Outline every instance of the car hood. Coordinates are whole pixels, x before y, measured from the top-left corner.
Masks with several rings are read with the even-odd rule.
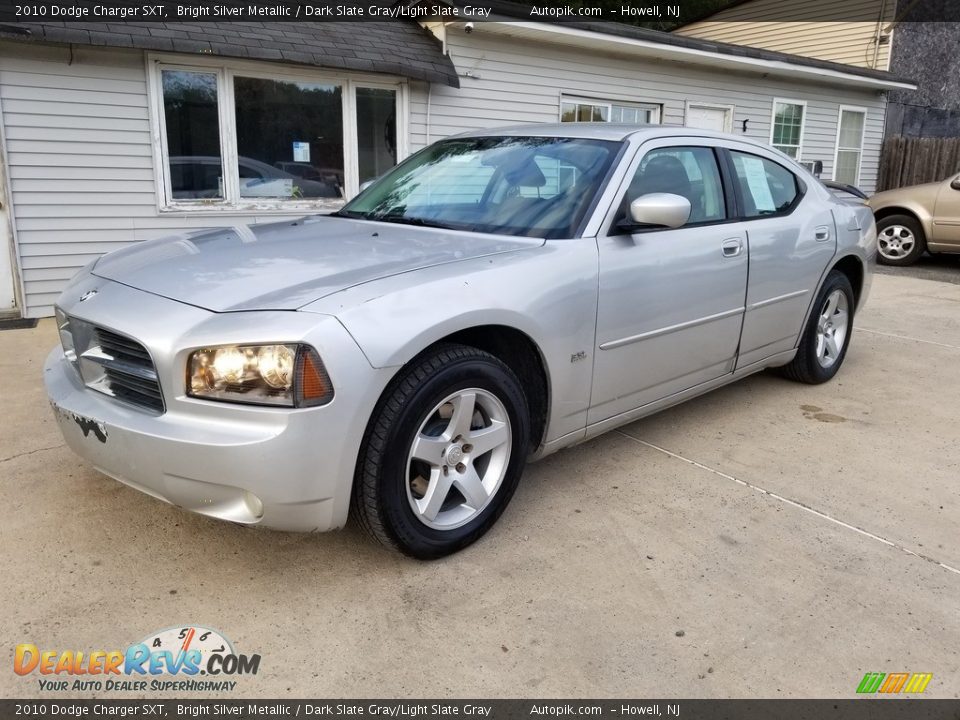
[[[143,242],[102,257],[92,271],[94,275],[145,291],[216,312],[251,310],[293,310],[338,291],[366,282],[435,265],[540,246],[543,240],[442,230],[324,216],[316,216],[288,222],[226,228],[188,233]]]

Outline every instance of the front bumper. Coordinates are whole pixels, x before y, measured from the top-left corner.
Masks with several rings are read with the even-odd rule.
[[[290,531],[322,531],[342,527],[347,518],[357,453],[368,417],[386,381],[382,372],[372,369],[353,340],[334,318],[297,313],[241,313],[219,316],[112,283],[101,288],[96,302],[87,307],[63,307],[69,315],[83,309],[84,319],[136,337],[154,352],[167,409],[162,415],[148,413],[86,387],[59,347],[47,357],[44,370],[45,384],[58,424],[69,447],[101,472],[151,496],[190,511],[233,522]],[[263,327],[259,332],[275,332],[280,324],[286,329],[283,337],[312,343],[320,351],[337,393],[333,401],[325,406],[301,409],[248,406],[193,399],[184,396],[182,363],[186,350],[167,353],[149,337],[163,330],[130,327],[121,313],[102,312],[107,307],[137,306],[140,316],[164,318],[164,325],[191,324],[187,346],[235,342],[236,324],[245,327],[252,343],[261,339],[251,326]],[[321,325],[323,337],[309,336]]]

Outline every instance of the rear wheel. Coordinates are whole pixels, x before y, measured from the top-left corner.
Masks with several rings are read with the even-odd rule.
[[[354,516],[372,537],[383,544],[420,559],[437,558],[462,549],[482,536],[502,513],[513,494],[525,464],[529,433],[529,417],[523,389],[513,372],[496,357],[472,347],[446,344],[422,355],[389,387],[375,412],[361,451],[353,501]]]
[[[855,302],[852,287],[847,276],[834,269],[828,276],[818,295],[794,359],[780,370],[784,375],[793,380],[810,384],[820,384],[828,381],[837,373],[844,360],[852,333]]]
[[[922,228],[915,218],[905,215],[892,215],[877,221],[878,239],[878,260],[884,264],[898,266],[911,265],[917,261],[926,248],[926,239]]]

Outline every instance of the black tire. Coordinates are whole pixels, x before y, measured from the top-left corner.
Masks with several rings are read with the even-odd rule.
[[[846,275],[837,270],[833,270],[828,275],[816,298],[796,355],[792,361],[779,369],[780,373],[791,380],[808,384],[819,384],[827,382],[834,377],[843,363],[852,336],[855,305],[854,293],[850,282]],[[819,320],[827,299],[837,289],[846,296],[848,311],[847,330],[840,350],[832,364],[828,368],[821,364],[817,353]]]
[[[926,249],[926,238],[923,229],[918,221],[913,216],[897,214],[885,217],[877,222],[878,240],[887,228],[901,227],[912,233],[915,241],[910,251],[900,257],[893,257],[883,253],[882,244],[878,255],[878,263],[893,266],[906,266],[914,264],[920,257]]]
[[[439,558],[465,548],[485,534],[503,512],[515,491],[527,459],[530,429],[528,405],[521,385],[511,369],[493,355],[470,346],[446,344],[431,349],[414,359],[388,387],[373,413],[359,454],[352,504],[352,514],[363,528],[378,542],[413,557],[425,560]],[[479,388],[496,396],[506,409],[510,422],[511,447],[505,475],[488,505],[467,523],[457,528],[440,530],[424,524],[415,514],[408,499],[408,453],[422,425],[436,406],[452,393],[465,388]]]

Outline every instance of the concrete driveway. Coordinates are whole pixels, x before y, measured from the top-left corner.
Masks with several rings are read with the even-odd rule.
[[[41,387],[41,364],[57,337],[51,320],[34,330],[0,332],[0,502],[7,509],[0,527],[0,613],[0,697],[39,696],[36,675],[22,679],[12,672],[13,647],[23,641],[58,650],[123,648],[164,627],[199,624],[221,629],[241,652],[262,654],[260,674],[240,679],[233,696],[600,697],[852,697],[864,672],[932,672],[927,697],[960,697],[960,285],[881,274],[857,329],[845,366],[832,384],[807,388],[764,373],[531,466],[509,510],[486,539],[455,557],[424,565],[373,547],[355,527],[330,535],[300,536],[244,529],[181,512],[99,475],[63,447]]]

